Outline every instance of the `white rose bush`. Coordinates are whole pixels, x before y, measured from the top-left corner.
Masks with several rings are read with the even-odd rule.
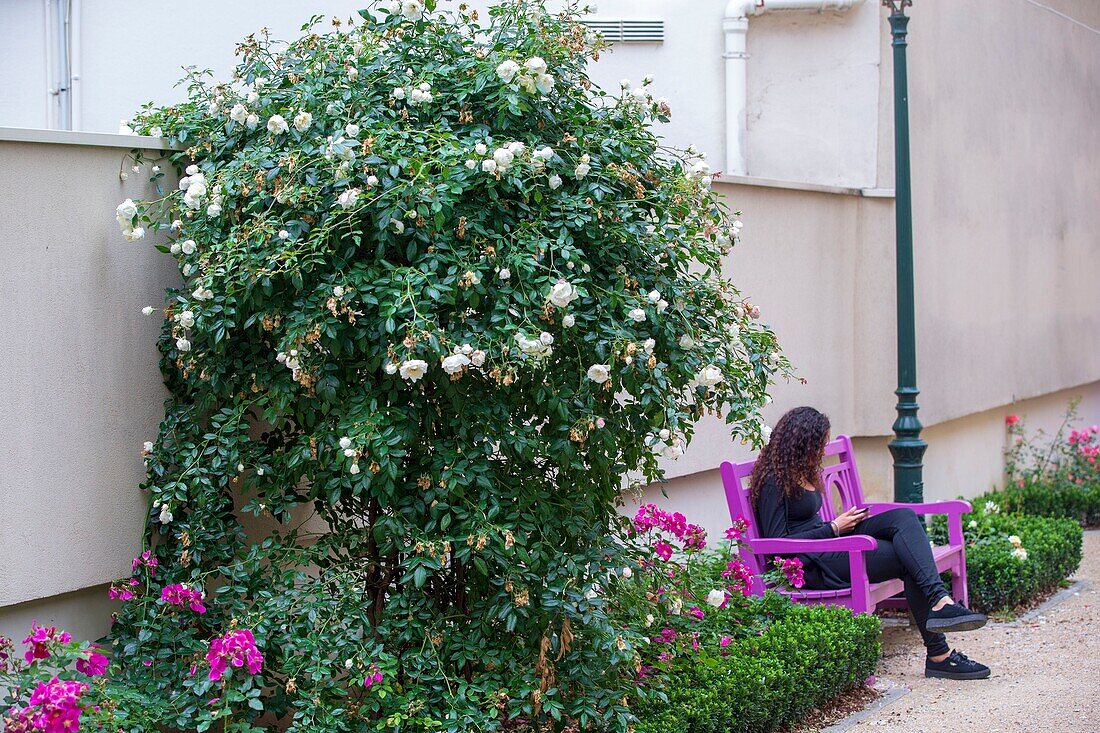
[[[696,153],[668,151],[652,129],[670,110],[643,89],[602,92],[584,74],[602,44],[578,22],[576,8],[552,16],[531,3],[507,2],[479,18],[476,12],[441,13],[432,1],[384,3],[324,33],[313,23],[289,45],[251,36],[239,47],[240,65],[226,84],[192,72],[187,102],[143,110],[131,124],[142,133],[156,126],[184,148],[171,157],[183,178],[159,200],[123,202],[115,212],[126,239],[146,238],[179,262],[184,284],[168,293],[160,344],[170,397],[159,433],[147,451],[148,549],[159,561],[155,578],[141,574],[113,629],[111,684],[125,689],[112,713],[125,729],[259,730],[275,721],[293,731],[629,730],[634,701],[653,693],[636,683],[645,629],[623,628],[599,579],[639,560],[628,522],[617,513],[625,476],[659,481],[664,461],[682,454],[700,416],[720,413],[736,438],[759,443],[766,389],[788,367],[771,332],[720,270],[740,228],[710,189],[706,165]],[[180,583],[204,602],[202,615],[161,601],[160,586]]]

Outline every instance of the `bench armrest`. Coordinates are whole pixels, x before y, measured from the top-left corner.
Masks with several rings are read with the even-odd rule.
[[[947,515],[949,541],[951,545],[964,545],[964,537],[961,518],[963,514],[971,513],[972,509],[970,502],[960,499],[926,503],[895,503],[891,502],[871,503],[864,505],[869,508],[871,515],[879,514],[896,508],[908,508],[920,515]]]
[[[816,539],[762,538],[752,540],[748,542],[754,554],[809,554],[827,552],[855,552],[859,553],[873,550],[877,548],[877,541],[872,537],[865,535],[848,535],[836,538]]]
[[[973,511],[970,503],[964,500],[948,500],[938,502],[920,503],[876,502],[864,504],[869,509],[871,515],[879,514],[897,508],[907,508],[919,515],[937,514],[952,515],[961,515]]]
[[[809,554],[829,552],[848,552],[852,604],[851,608],[855,613],[873,612],[874,607],[870,594],[870,583],[866,571],[865,552],[877,549],[877,540],[867,535],[847,535],[838,538],[815,539],[762,538],[748,541],[749,546],[754,554]]]

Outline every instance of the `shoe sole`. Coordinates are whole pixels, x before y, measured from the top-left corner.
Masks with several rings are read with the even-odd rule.
[[[970,631],[980,629],[986,625],[988,619],[984,616],[977,614],[942,620],[930,619],[926,622],[926,630],[931,632],[940,633],[944,633]]]
[[[925,678],[936,678],[958,680],[973,680],[990,678],[991,670],[987,669],[982,671],[970,672],[955,672],[932,670],[925,670]]]

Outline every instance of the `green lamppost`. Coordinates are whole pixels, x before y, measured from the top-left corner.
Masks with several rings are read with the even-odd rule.
[[[894,499],[901,502],[923,502],[922,458],[928,444],[919,437],[922,427],[917,415],[916,357],[912,220],[906,55],[908,18],[904,9],[912,4],[912,0],[882,0],[882,4],[890,9],[889,20],[892,38],[894,83],[895,149],[896,271],[898,379],[897,396],[897,418],[893,424],[895,438],[888,444],[894,460]]]

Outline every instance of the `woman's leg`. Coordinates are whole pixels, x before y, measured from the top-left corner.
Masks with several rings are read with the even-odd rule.
[[[950,598],[937,569],[926,531],[913,511],[906,508],[897,508],[869,517],[855,526],[853,533],[869,535],[881,541],[890,541],[898,560],[905,570],[905,575],[892,577],[909,577],[925,596],[927,608],[931,608],[944,598]]]
[[[930,632],[925,628],[931,605],[922,587],[914,581],[908,573],[895,544],[885,539],[879,539],[878,549],[864,554],[869,580],[874,583],[897,578],[903,579],[906,598],[923,640],[929,657],[941,657],[951,651],[943,633]],[[851,579],[848,553],[844,552],[814,554],[814,559],[827,567],[844,581],[850,583]],[[806,572],[806,578],[808,583],[815,579],[816,573]]]

